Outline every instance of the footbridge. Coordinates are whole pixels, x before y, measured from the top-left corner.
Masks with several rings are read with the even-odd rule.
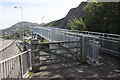
[[[49,60],[53,60],[53,58],[51,57],[47,58],[47,60],[43,60],[43,57],[42,59],[39,57],[43,56],[45,57],[49,55],[56,56],[61,60],[59,61],[65,62],[76,61],[81,63],[82,62],[86,62],[91,65],[95,66],[98,65],[99,61],[99,53],[102,52],[106,52],[118,57],[120,57],[120,35],[114,34],[101,33],[95,32],[85,31],[69,30],[51,27],[35,26],[30,26],[27,28],[31,33],[32,31],[32,38],[28,40],[26,39],[25,38],[22,46],[23,50],[21,50],[22,52],[17,55],[14,56],[3,61],[0,61],[0,79],[5,78],[24,78],[30,71],[34,72],[38,72],[41,66],[44,65],[49,65],[42,62]],[[15,44],[20,48],[21,48],[21,45],[19,44]],[[38,35],[42,38],[39,39],[36,39]],[[48,41],[46,42],[44,42],[43,39],[46,40]],[[48,53],[47,55],[43,53]],[[59,62],[58,63],[59,65]]]
[[[85,40],[83,39],[88,38],[88,42],[92,42],[91,41],[95,43],[97,42],[100,46],[99,48],[102,50],[107,51],[113,54],[114,55],[115,55],[119,56],[120,54],[120,35],[114,34],[103,33],[95,32],[86,31],[70,30],[63,29],[51,27],[41,27],[37,26],[35,27],[29,27],[30,30],[37,34],[38,34],[44,38],[51,42],[60,41],[76,41]]]

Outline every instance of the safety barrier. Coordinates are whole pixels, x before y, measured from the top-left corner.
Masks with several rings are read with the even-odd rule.
[[[70,30],[70,32],[80,33],[89,35],[93,35],[99,37],[103,37],[108,39],[119,40],[120,40],[120,35],[116,34],[103,33],[99,32],[86,31],[74,30]]]
[[[38,34],[44,38],[50,41],[50,42],[63,41],[80,41],[80,43],[73,43],[67,44],[67,43],[61,46],[65,46],[67,49],[67,46],[71,47],[75,46],[76,47],[80,46],[80,48],[79,48],[81,53],[86,53],[81,55],[84,55],[90,57],[95,61],[99,61],[99,43],[101,49],[109,51],[115,53],[116,55],[120,55],[120,39],[119,35],[108,34],[92,32],[82,32],[72,31],[64,29],[55,28],[47,27],[41,27],[33,26],[35,27],[31,27],[27,28],[30,29],[34,33]],[[31,55],[30,50],[23,52],[10,58],[6,59],[2,61],[0,61],[0,79],[5,78],[17,78],[24,77],[24,73],[25,75],[29,70],[31,67]],[[31,37],[34,38],[35,38],[35,36]],[[77,52],[77,49],[76,50]]]
[[[29,27],[29,29],[33,31],[35,33],[40,35],[44,38],[50,41],[50,42],[55,41],[69,41],[76,40],[80,40],[80,36],[84,36],[82,37],[86,36],[89,37],[93,37],[94,39],[94,41],[98,41],[100,45],[100,50],[112,53],[114,55],[120,56],[120,35],[116,34],[114,34],[102,33],[98,32],[84,31],[72,30],[63,29],[51,27],[45,27],[35,26],[37,27],[33,26],[35,27]]]
[[[95,32],[85,31],[71,30],[69,31],[71,32],[83,34],[96,36],[95,40],[96,38],[96,42],[97,40],[101,46],[100,47],[101,50],[104,51],[108,52],[116,56],[120,57],[120,35],[116,34],[111,34],[105,33]]]
[[[99,54],[99,48],[98,46],[98,48],[94,48],[96,44],[96,38],[95,40],[96,36],[92,35],[91,37],[91,35],[87,35],[75,33],[68,31],[70,30],[56,28],[48,27],[39,27],[35,26],[37,27],[33,26],[35,27],[30,27],[30,30],[34,33],[38,34],[44,38],[50,41],[50,42],[63,41],[80,41],[80,43],[76,44],[77,43],[73,44],[75,43],[67,44],[63,45],[66,46],[70,47],[71,45],[71,47],[74,46],[78,46],[82,44],[84,44],[79,48],[82,48],[81,53],[83,53],[87,56],[92,57],[90,58],[94,58],[95,61],[99,61],[99,59],[97,59],[99,55],[95,55],[95,54]],[[90,47],[86,47],[88,46],[86,45],[91,46],[92,49],[86,50]],[[93,56],[90,56],[88,55],[93,54]],[[88,50],[91,50],[91,53],[89,53],[90,51]],[[97,45],[99,45],[98,42]],[[94,52],[98,52],[98,53],[96,53]],[[97,49],[98,51],[96,51]],[[93,42],[90,42],[91,41]]]
[[[23,52],[19,54],[6,59],[2,61],[0,61],[0,79],[5,78],[23,78],[28,71],[29,71],[31,62],[31,58],[30,53],[29,55],[30,50]]]

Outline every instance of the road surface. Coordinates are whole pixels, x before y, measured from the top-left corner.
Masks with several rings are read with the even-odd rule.
[[[13,56],[19,53],[20,52],[17,46],[16,47],[16,43],[19,41],[16,40],[13,44],[2,52],[0,53],[1,57],[1,60],[3,60]],[[6,42],[5,46],[7,44]]]
[[[0,49],[2,49],[7,46],[14,41],[12,40],[4,40],[0,38]]]

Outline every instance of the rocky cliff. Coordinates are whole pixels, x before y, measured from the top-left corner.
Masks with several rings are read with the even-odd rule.
[[[53,21],[53,26],[59,27],[62,28],[69,28],[68,21],[69,23],[69,20],[73,19],[75,17],[78,19],[82,18],[83,16],[84,18],[85,13],[84,8],[87,4],[87,2],[82,2],[78,7],[70,9],[70,10],[67,15],[63,18],[59,20],[55,21]]]

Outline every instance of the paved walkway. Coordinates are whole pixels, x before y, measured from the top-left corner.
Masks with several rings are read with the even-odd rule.
[[[82,64],[84,63],[78,64],[77,62],[69,61],[66,63],[61,63],[59,59],[54,57],[56,59],[54,60],[48,61],[50,60],[44,61],[44,64],[48,63],[51,65],[44,65],[40,67],[40,72],[36,73],[35,73],[30,77],[33,78],[120,78],[120,73],[116,71],[118,70],[120,66],[119,65],[119,58],[114,57],[108,54],[100,54],[101,57],[100,60],[101,65],[96,67],[94,67],[90,65],[86,64],[88,63]],[[57,61],[57,64],[53,64],[51,63],[56,63]]]

